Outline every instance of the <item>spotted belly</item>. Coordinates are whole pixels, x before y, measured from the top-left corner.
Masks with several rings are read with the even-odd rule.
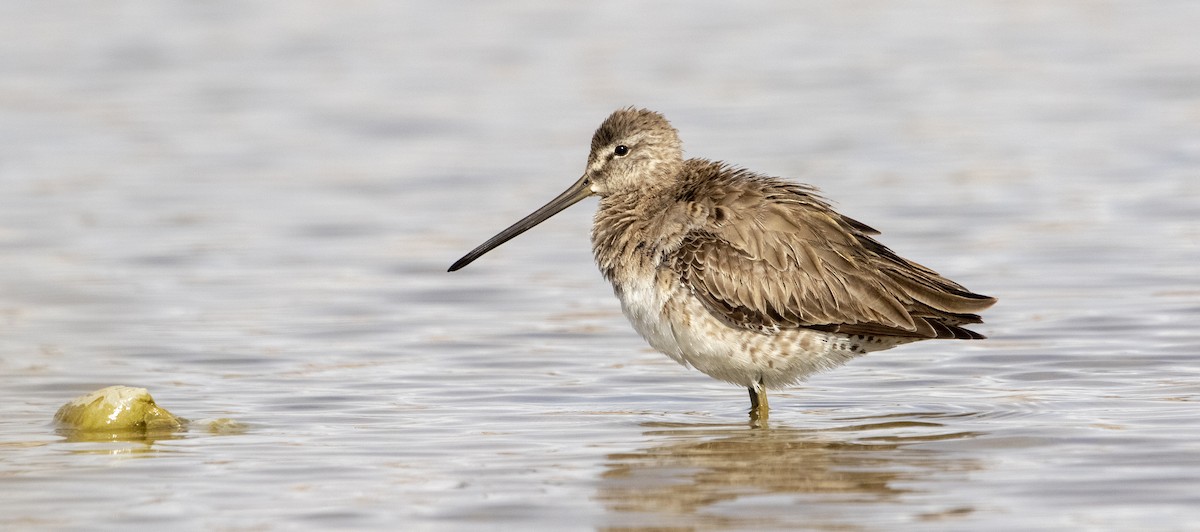
[[[851,359],[871,351],[886,349],[902,343],[896,340],[832,333],[803,328],[764,332],[734,327],[717,318],[674,277],[661,271],[658,278],[627,282],[615,286],[623,312],[635,329],[651,346],[685,366],[692,367],[714,378],[749,388],[760,382],[768,388],[780,388],[795,384],[815,372],[838,367]]]

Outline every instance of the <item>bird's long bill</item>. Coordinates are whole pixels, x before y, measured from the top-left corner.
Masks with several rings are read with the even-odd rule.
[[[581,200],[593,194],[587,174],[585,175],[565,191],[545,205],[486,241],[465,255],[451,266],[448,271],[452,272],[461,269],[489,251],[528,230]]]

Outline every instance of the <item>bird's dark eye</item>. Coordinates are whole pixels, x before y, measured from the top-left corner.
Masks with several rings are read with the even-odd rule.
[[[625,145],[617,145],[614,150],[614,154],[617,156],[623,156],[627,155],[629,151],[629,147]]]

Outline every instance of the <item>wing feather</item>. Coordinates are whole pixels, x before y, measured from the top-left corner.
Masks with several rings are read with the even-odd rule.
[[[693,200],[707,203],[701,211],[710,215],[684,234],[679,247],[668,255],[668,263],[709,311],[733,326],[762,331],[805,327],[838,332],[930,338],[978,338],[982,336],[959,326],[982,321],[976,313],[995,303],[993,298],[972,293],[928,268],[904,259],[872,238],[877,231],[856,220],[839,215],[809,188],[738,173],[742,187],[736,194],[711,191]]]

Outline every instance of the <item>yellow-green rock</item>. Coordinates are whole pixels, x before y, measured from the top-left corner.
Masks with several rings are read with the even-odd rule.
[[[218,435],[235,434],[240,434],[245,433],[248,429],[247,425],[229,418],[220,418],[216,419],[200,421],[196,423],[202,423],[209,433]]]
[[[169,432],[182,429],[186,421],[157,405],[146,389],[124,386],[111,386],[73,399],[59,409],[54,417],[61,428],[90,432]]]

